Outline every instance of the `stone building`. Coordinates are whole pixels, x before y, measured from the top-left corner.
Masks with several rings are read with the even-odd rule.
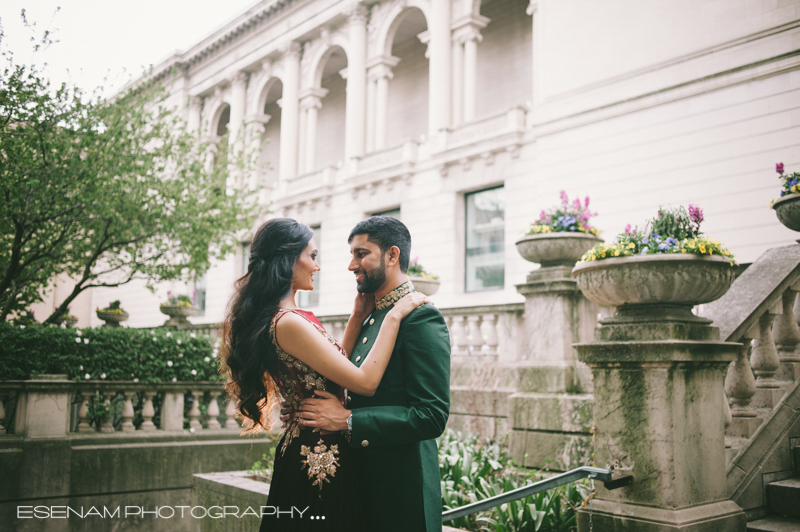
[[[697,3],[692,1],[616,2],[498,0],[288,1],[259,2],[190,49],[156,66],[156,77],[176,67],[184,74],[172,87],[174,105],[184,107],[186,120],[204,138],[214,139],[228,129],[239,143],[264,144],[260,159],[271,167],[250,177],[251,183],[266,186],[265,200],[275,214],[293,217],[316,228],[322,266],[319,290],[302,301],[321,316],[347,312],[353,290],[346,240],[350,227],[370,214],[393,212],[407,224],[413,236],[413,255],[443,281],[435,300],[441,308],[522,302],[516,289],[532,266],[520,258],[513,243],[541,209],[558,203],[558,192],[591,197],[597,225],[608,241],[628,223],[641,226],[660,206],[699,203],[706,213],[705,231],[733,249],[740,262],[751,262],[766,249],[794,240],[767,206],[779,189],[773,165],[781,160],[791,172],[800,162],[797,2],[741,0]],[[163,285],[154,296],[135,283],[118,289],[96,289],[80,306],[81,325],[100,324],[89,310],[118,298],[130,313],[129,326],[154,326],[163,320],[156,307],[168,291],[199,291],[205,311],[195,323],[215,323],[222,320],[233,280],[242,273],[248,243],[244,237],[241,254],[217,265],[189,286]]]

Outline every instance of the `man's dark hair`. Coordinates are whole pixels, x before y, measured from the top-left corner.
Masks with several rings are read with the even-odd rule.
[[[406,273],[408,269],[411,249],[411,238],[410,233],[405,225],[394,217],[386,216],[373,216],[360,222],[352,229],[348,238],[348,244],[352,241],[353,237],[360,234],[366,234],[368,241],[379,246],[383,255],[393,246],[397,246],[399,250],[399,265],[402,272]]]

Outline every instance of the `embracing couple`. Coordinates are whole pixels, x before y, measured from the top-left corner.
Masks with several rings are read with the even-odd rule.
[[[247,273],[238,280],[225,325],[225,362],[229,371],[228,392],[235,398],[248,433],[266,429],[270,410],[282,399],[285,431],[277,449],[267,506],[277,511],[263,513],[260,531],[432,532],[441,530],[441,498],[436,439],[444,430],[449,413],[450,338],[443,316],[406,278],[411,246],[409,230],[397,219],[377,215],[355,225],[348,238],[352,258],[348,269],[355,274],[358,294],[341,343],[327,333],[313,313],[296,308],[296,290],[313,290],[313,275],[320,270],[312,229],[288,218],[272,219],[259,228],[252,243]]]

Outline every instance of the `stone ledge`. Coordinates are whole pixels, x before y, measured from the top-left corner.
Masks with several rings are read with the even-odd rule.
[[[745,527],[745,515],[741,508],[732,501],[719,501],[687,508],[669,510],[628,503],[624,503],[600,499],[594,499],[578,512],[578,522],[581,530],[588,530],[590,514],[594,526],[603,531],[648,532],[701,532],[742,531]]]
[[[511,424],[514,429],[529,430],[542,430],[575,433],[590,433],[593,421],[593,409],[594,399],[592,395],[570,395],[562,393],[543,393],[517,392],[509,397],[509,410],[511,414]]]

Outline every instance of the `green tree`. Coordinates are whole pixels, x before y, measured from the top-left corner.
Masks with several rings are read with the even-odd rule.
[[[255,192],[237,190],[234,179],[253,169],[243,153],[229,159],[227,149],[218,150],[215,164],[207,164],[209,146],[199,142],[197,136],[187,131],[178,111],[165,105],[169,95],[161,83],[139,83],[106,100],[66,84],[53,88],[38,67],[16,64],[12,53],[3,50],[6,64],[0,83],[0,321],[38,300],[56,275],[67,274],[76,282],[74,290],[44,322],[55,323],[79,293],[91,287],[116,287],[136,279],[146,279],[149,287],[158,281],[182,278],[205,271],[213,258],[221,258],[237,248],[240,233],[251,228],[258,211]],[[42,44],[49,44],[46,32]],[[4,38],[0,27],[0,47]]]

